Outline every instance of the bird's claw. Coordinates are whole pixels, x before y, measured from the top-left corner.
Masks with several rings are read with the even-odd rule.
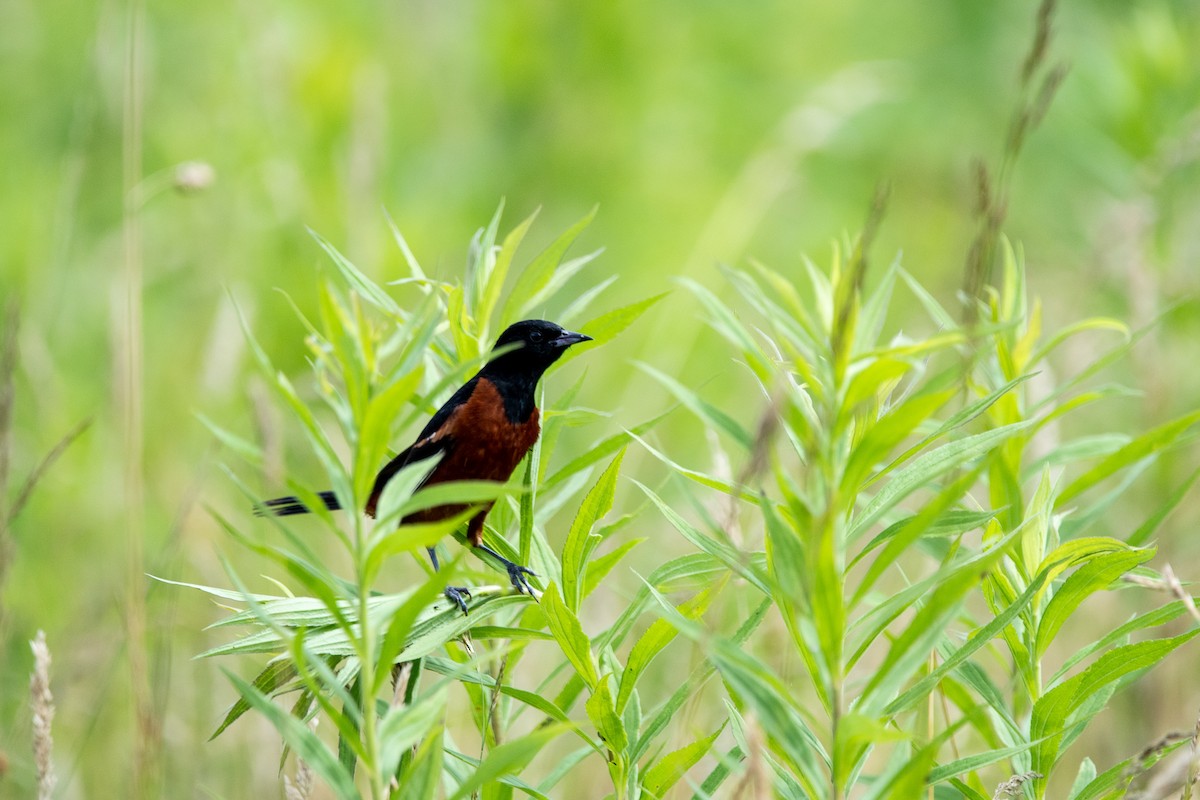
[[[539,577],[537,574],[528,568],[518,564],[509,562],[507,565],[507,570],[510,581],[514,589],[520,593],[527,594],[532,597],[536,597],[533,587],[529,583],[525,576]]]
[[[471,592],[465,587],[456,587],[448,586],[444,591],[445,596],[461,610],[464,615],[469,614],[466,600],[471,599]]]

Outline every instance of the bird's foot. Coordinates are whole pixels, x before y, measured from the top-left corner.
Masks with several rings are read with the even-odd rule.
[[[526,576],[539,577],[536,573],[526,567],[509,560],[486,545],[480,544],[476,545],[479,550],[488,554],[505,567],[512,587],[519,593],[526,594],[537,600],[539,596],[536,589],[527,580]]]
[[[506,562],[507,571],[512,586],[520,593],[527,594],[532,597],[536,597],[534,589],[527,580],[526,575],[536,577],[538,577],[536,573],[524,566],[511,562]]]
[[[461,610],[464,615],[468,614],[467,600],[471,599],[471,592],[465,587],[456,587],[448,586],[444,591],[445,596]]]

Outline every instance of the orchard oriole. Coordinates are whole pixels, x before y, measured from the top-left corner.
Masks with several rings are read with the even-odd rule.
[[[364,510],[373,518],[385,484],[405,466],[442,454],[442,458],[419,485],[423,486],[462,480],[506,481],[535,442],[540,432],[535,390],[541,375],[572,345],[592,339],[543,320],[527,320],[510,325],[499,337],[490,360],[435,413],[413,444],[393,458],[378,474]],[[493,504],[487,503],[468,523],[467,536],[472,545],[492,555],[505,565],[513,588],[533,595],[525,575],[535,575],[530,569],[508,560],[483,544],[484,521]],[[468,506],[459,504],[429,508],[406,515],[400,523],[440,521],[461,512]],[[271,499],[262,504],[267,513],[282,516],[307,513],[311,510],[296,496]],[[466,588],[448,587],[445,595],[465,613],[470,593]],[[317,495],[328,509],[342,508],[334,492],[326,491]],[[429,548],[435,570],[439,566],[435,548]]]

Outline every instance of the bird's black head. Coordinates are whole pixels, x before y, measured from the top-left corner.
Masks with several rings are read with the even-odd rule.
[[[485,369],[486,373],[520,373],[531,377],[535,380],[571,346],[578,343],[592,340],[588,336],[568,331],[555,323],[543,320],[525,320],[509,326],[500,336],[495,347],[504,351],[492,359]]]

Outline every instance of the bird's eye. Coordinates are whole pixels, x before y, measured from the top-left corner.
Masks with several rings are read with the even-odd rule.
[[[530,341],[536,343],[543,341],[543,336],[542,332],[538,331],[532,331],[529,335]]]

